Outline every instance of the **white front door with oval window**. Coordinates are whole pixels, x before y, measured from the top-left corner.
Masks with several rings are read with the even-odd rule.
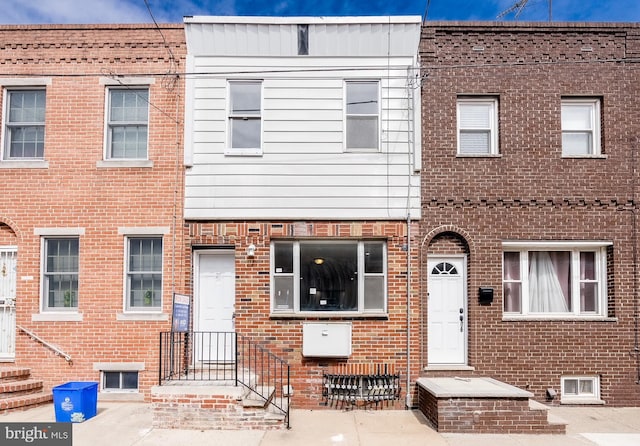
[[[466,293],[466,258],[462,257],[437,257],[429,258],[428,265],[428,365],[465,365],[467,361],[467,316]]]

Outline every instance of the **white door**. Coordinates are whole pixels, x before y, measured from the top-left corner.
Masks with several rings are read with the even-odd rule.
[[[199,332],[194,340],[196,347],[197,360],[208,362],[218,362],[233,361],[235,355],[234,326],[235,312],[235,255],[233,250],[211,250],[197,252],[195,256],[196,262],[196,307],[195,330]]]
[[[448,257],[446,258],[430,258],[428,262],[428,365],[466,365],[466,353],[467,323],[465,257]]]
[[[13,361],[15,358],[15,336],[16,332],[15,311],[16,283],[16,265],[17,251],[15,247],[0,247],[0,362],[5,361]]]

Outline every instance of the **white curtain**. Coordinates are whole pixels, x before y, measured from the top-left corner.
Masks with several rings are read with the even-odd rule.
[[[560,279],[548,252],[542,251],[530,252],[529,261],[529,300],[530,312],[544,313],[549,312],[569,312],[567,301],[564,294]]]

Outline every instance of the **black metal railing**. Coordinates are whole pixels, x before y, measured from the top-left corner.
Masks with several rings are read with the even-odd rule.
[[[290,367],[287,363],[247,337],[236,333],[228,332],[160,332],[159,385],[172,381],[210,381],[232,385],[241,385],[248,389],[254,399],[270,405],[284,414],[286,427],[289,428],[289,410],[291,389],[290,380]]]

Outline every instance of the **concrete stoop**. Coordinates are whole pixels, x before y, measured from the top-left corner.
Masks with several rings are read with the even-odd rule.
[[[417,381],[418,387],[418,403],[421,411],[438,432],[457,433],[493,433],[516,434],[566,434],[566,422],[558,419],[549,419],[548,407],[531,399],[532,393],[490,378],[421,378]]]
[[[216,385],[205,383],[193,384],[187,385],[175,385],[154,386],[151,391],[152,422],[154,427],[166,429],[197,429],[232,430],[255,429],[261,430],[282,429],[286,428],[285,417],[281,412],[274,408],[264,399],[242,386]],[[271,387],[271,396],[274,391]]]
[[[19,367],[0,367],[0,413],[29,409],[44,404],[50,403],[53,399],[52,392],[44,392],[43,381],[32,379],[30,369]]]

